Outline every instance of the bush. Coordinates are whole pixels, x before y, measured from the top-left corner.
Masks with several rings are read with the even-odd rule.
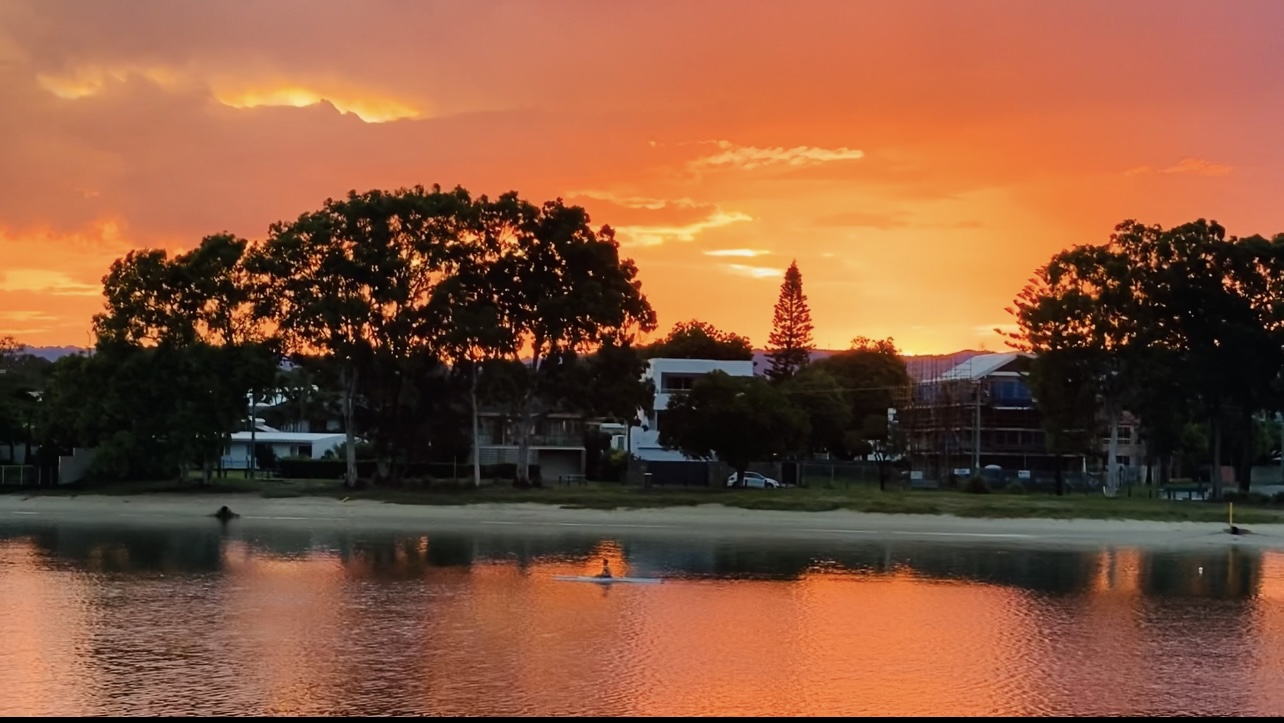
[[[1009,494],[1025,494],[1027,491],[1025,485],[1018,481],[1011,481],[1006,487],[1004,491]]]
[[[1275,499],[1259,492],[1243,492],[1239,490],[1227,490],[1222,492],[1222,501],[1227,502],[1256,505],[1263,505],[1271,503]],[[1278,493],[1275,497],[1279,497]]]
[[[285,479],[342,479],[346,471],[346,460],[336,459],[285,458],[278,461],[278,474]],[[462,462],[458,464],[449,463],[415,462],[406,464],[402,472],[402,479],[440,480],[472,477],[471,464]],[[516,464],[510,464],[482,465],[481,472],[483,479],[516,479]],[[376,461],[358,459],[356,465],[358,478],[370,479],[376,476]],[[539,465],[530,465],[529,475],[533,480],[539,478]]]
[[[963,483],[961,488],[963,492],[974,494],[987,494],[991,491],[985,480],[978,476],[971,476]]]

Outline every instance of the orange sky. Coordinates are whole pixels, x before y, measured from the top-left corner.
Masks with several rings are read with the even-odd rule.
[[[1168,225],[1207,216],[1240,234],[1284,232],[1283,64],[1278,57],[1284,5],[1274,0],[1228,2],[1055,0],[746,3],[708,0],[694,3],[482,0],[408,3],[395,0],[227,0],[211,3],[3,0],[0,4],[0,331],[31,344],[84,344],[106,266],[128,249],[141,246],[190,247],[204,234],[227,230],[257,240],[272,221],[293,217],[351,189],[438,183],[493,195],[514,189],[535,201],[563,195],[618,231],[666,328],[694,316],[765,342],[783,268],[797,257],[822,347],[843,347],[854,335],[893,336],[912,354],[1003,344],[991,329],[1010,320],[1003,311],[1035,267],[1064,245],[1101,241],[1125,217]]]

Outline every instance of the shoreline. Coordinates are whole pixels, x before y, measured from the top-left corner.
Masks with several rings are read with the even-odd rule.
[[[894,540],[1030,546],[1109,546],[1177,548],[1241,547],[1284,550],[1284,524],[1248,524],[1249,535],[1227,534],[1225,523],[1144,521],[1101,519],[968,518],[943,515],[869,513],[840,510],[822,512],[754,510],[711,504],[693,506],[610,510],[560,507],[542,503],[482,503],[458,505],[408,505],[367,500],[344,501],[325,497],[264,498],[238,494],[155,494],[132,496],[83,495],[69,496],[32,496],[0,495],[0,531],[15,524],[112,524],[181,527],[222,524],[211,516],[223,504],[239,515],[228,527],[250,530],[271,527],[401,532],[460,532],[522,534],[574,533],[595,535],[782,538],[878,542]]]

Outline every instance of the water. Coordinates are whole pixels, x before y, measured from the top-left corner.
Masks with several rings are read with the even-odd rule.
[[[1034,550],[975,544],[771,542],[609,538],[579,535],[408,534],[219,526],[213,521],[190,528],[0,525],[0,715],[914,715],[1277,715],[1284,709],[1284,554],[1238,549],[1185,553],[1130,550]],[[665,585],[608,586],[552,581],[554,575],[594,574],[605,556],[619,574],[666,577]]]

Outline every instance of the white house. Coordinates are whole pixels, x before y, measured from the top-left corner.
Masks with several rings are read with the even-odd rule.
[[[696,379],[714,371],[721,371],[731,376],[749,377],[754,375],[754,362],[698,359],[661,359],[650,359],[643,378],[653,381],[656,391],[653,409],[640,411],[641,426],[630,429],[629,450],[636,456],[645,461],[680,461],[688,459],[679,452],[662,449],[659,443],[659,432],[664,423],[664,415],[673,393],[689,390]]]
[[[252,451],[252,444],[271,446],[276,458],[295,457],[321,458],[329,451],[336,451],[345,442],[345,434],[339,433],[283,432],[261,424],[252,437],[250,431],[239,431],[232,434],[227,448],[222,458],[222,466],[226,469],[248,469]]]

